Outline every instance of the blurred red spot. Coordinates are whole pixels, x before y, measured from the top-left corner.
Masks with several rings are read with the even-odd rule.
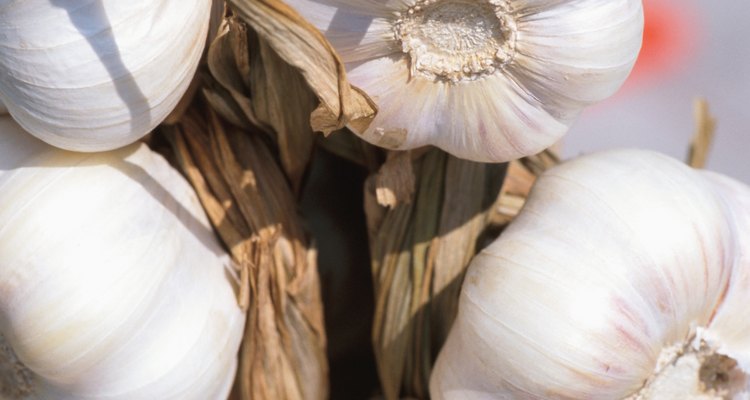
[[[645,23],[642,49],[633,71],[625,86],[639,85],[647,81],[660,80],[678,73],[682,71],[698,53],[702,30],[697,11],[684,1],[656,0],[643,0]]]

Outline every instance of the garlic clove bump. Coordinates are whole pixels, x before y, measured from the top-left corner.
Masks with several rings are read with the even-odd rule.
[[[430,393],[433,399],[666,399],[716,399],[750,395],[748,376],[747,302],[750,295],[750,258],[747,254],[750,235],[750,188],[725,177],[696,171],[675,160],[649,151],[621,150],[581,157],[545,172],[536,183],[522,211],[497,240],[473,259],[463,283],[458,315],[431,377]]]
[[[385,2],[365,0],[286,0],[289,4],[325,34],[345,62],[349,80],[362,89],[378,104],[379,112],[367,129],[357,131],[366,141],[387,148],[400,150],[433,145],[461,158],[489,162],[503,162],[537,153],[553,144],[565,134],[583,108],[610,96],[621,86],[634,64],[640,49],[644,20],[641,0],[567,0],[545,1],[511,0],[408,0]]]
[[[134,0],[128,1],[106,0],[5,0],[0,6],[0,98],[14,118],[29,132],[52,145],[74,151],[101,151],[114,149],[132,143],[156,127],[173,109],[187,89],[198,65],[208,32],[211,0]]]
[[[220,399],[228,395],[237,365],[237,353],[243,332],[244,315],[237,305],[231,261],[216,239],[195,193],[186,181],[163,158],[140,143],[106,153],[74,153],[54,148],[24,132],[10,117],[0,117],[0,331],[21,361],[33,374],[34,395],[39,398],[62,399],[98,398],[117,399]]]

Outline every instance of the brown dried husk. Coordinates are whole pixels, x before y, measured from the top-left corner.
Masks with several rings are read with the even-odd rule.
[[[364,126],[370,122],[376,111],[374,104],[362,92],[346,83],[345,72],[337,56],[317,30],[307,24],[304,29],[294,24],[305,22],[301,18],[285,21],[289,26],[269,36],[261,35],[235,15],[226,19],[209,50],[208,63],[212,77],[203,90],[211,105],[227,120],[240,127],[259,127],[270,134],[278,144],[282,164],[297,191],[309,160],[314,140],[313,132],[329,133],[343,128],[348,124]],[[278,35],[293,29],[297,40],[280,41]],[[266,22],[276,17],[270,14],[259,19]]]
[[[209,217],[238,267],[242,284],[239,295],[239,304],[247,309],[247,321],[241,350],[237,380],[241,399],[321,399],[327,397],[327,366],[325,358],[325,339],[315,252],[297,216],[295,197],[273,153],[270,143],[259,131],[244,130],[224,124],[212,109],[196,107],[186,114],[179,124],[165,129],[172,143],[177,161],[196,190]]]
[[[491,206],[497,198],[504,170],[502,166],[473,163],[456,159],[439,150],[410,153],[391,152],[381,167],[376,152],[344,133],[319,142],[328,150],[373,169],[381,168],[370,180],[366,194],[366,211],[371,238],[372,264],[376,296],[374,343],[383,389],[388,398],[396,398],[403,383],[406,393],[427,397],[427,383],[432,361],[452,322],[463,270],[476,251],[476,244],[491,222]],[[229,4],[242,20],[231,17],[211,48],[209,65],[217,83],[205,91],[210,103],[225,117],[239,126],[258,126],[277,133],[282,162],[296,189],[309,156],[309,143],[297,136],[303,123],[297,110],[311,111],[308,129],[329,133],[347,126],[360,129],[370,122],[377,108],[365,94],[347,83],[343,64],[324,36],[280,0],[230,0]],[[299,98],[288,94],[299,91],[300,81],[278,79],[279,75],[292,76],[291,70],[297,70],[318,101],[317,108],[311,109],[309,104],[289,104]],[[269,113],[265,107],[270,103],[277,104],[276,109],[295,110],[292,116]]]
[[[212,108],[233,125],[255,133],[257,143],[270,143],[279,160],[280,170],[275,185],[289,185],[293,195],[299,194],[315,143],[314,131],[329,133],[348,124],[368,124],[375,112],[375,106],[364,94],[347,84],[343,65],[320,33],[280,2],[239,2],[229,2],[242,18],[228,14],[208,52],[209,74],[204,75],[203,94]],[[297,275],[290,274],[289,281],[309,275],[306,303],[295,303],[297,307],[306,307],[316,314],[314,323],[296,325],[292,323],[278,329],[300,333],[296,341],[281,343],[284,349],[273,349],[281,356],[252,360],[246,348],[242,354],[244,367],[238,375],[243,399],[324,399],[328,394],[327,365],[317,273],[313,262],[301,263],[295,263]],[[275,347],[275,343],[252,338],[249,330],[243,348],[253,345],[261,352],[268,346]],[[299,221],[293,220],[279,224],[281,233],[289,233],[287,222],[299,227]],[[273,303],[275,309],[280,309],[285,298],[279,296]],[[285,213],[296,216],[295,203],[291,202]],[[237,150],[235,158],[251,157]],[[282,286],[288,282],[270,282]],[[249,204],[247,208],[254,209],[256,204]],[[312,355],[305,358],[297,353]]]
[[[695,168],[704,168],[707,162],[712,142],[715,134],[716,126],[716,120],[710,113],[707,100],[703,98],[696,98],[693,105],[695,128],[695,132],[691,144],[687,160],[688,165]]]
[[[208,61],[211,77],[204,91],[211,105],[223,116],[236,125],[248,129],[259,128],[268,134],[278,146],[281,163],[296,192],[299,187],[312,150],[314,138],[309,118],[315,108],[316,98],[308,88],[299,72],[279,58],[269,46],[241,21],[233,17],[225,20],[219,34],[210,47]]]
[[[377,107],[364,92],[348,83],[344,65],[331,45],[319,31],[281,0],[227,0],[233,10],[246,22],[251,26],[286,63],[299,70],[307,83],[321,102],[311,115],[310,121],[314,131],[328,134],[349,125],[362,129],[373,120]]]
[[[386,399],[396,399],[403,395],[427,399],[429,376],[435,357],[446,337],[455,315],[460,285],[466,267],[478,249],[477,244],[489,226],[492,208],[498,197],[505,170],[505,165],[475,163],[455,158],[440,150],[430,149],[412,159],[409,152],[391,154],[378,173],[372,175],[366,184],[365,203],[370,239],[373,277],[375,288],[375,317],[373,329],[373,342],[381,385]]]
[[[537,177],[546,170],[556,165],[561,161],[553,150],[548,149],[538,154],[512,161],[508,165],[508,170],[499,196],[490,216],[491,223],[495,228],[500,230],[510,223],[520,211],[526,200]]]

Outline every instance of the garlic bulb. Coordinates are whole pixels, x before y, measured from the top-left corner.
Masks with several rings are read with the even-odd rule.
[[[369,94],[380,107],[377,116],[367,129],[358,133],[371,143],[393,149],[408,149],[432,144],[456,156],[477,161],[506,161],[537,153],[555,143],[568,129],[582,109],[613,94],[629,74],[640,48],[643,26],[642,0],[566,0],[544,1],[514,0],[410,0],[388,1],[354,0],[286,0],[296,10],[324,33],[346,63],[349,80]]]
[[[134,145],[109,153],[74,153],[52,148],[22,131],[10,117],[0,117],[0,330],[21,361],[32,373],[37,398],[62,399],[98,398],[115,399],[225,399],[232,384],[237,362],[236,355],[243,331],[244,315],[237,306],[228,257],[219,245],[191,187],[164,159],[143,145]]]
[[[693,170],[675,160],[648,151],[626,150],[585,156],[547,171],[539,178],[523,210],[502,235],[472,261],[463,284],[458,315],[431,377],[430,391],[433,399],[698,399],[749,398],[747,374],[750,370],[750,239],[750,188],[725,177]]]
[[[114,149],[134,142],[158,125],[176,105],[190,83],[200,59],[207,35],[211,4],[210,0],[0,0],[0,98],[15,119],[29,132],[54,146],[77,151],[98,151]]]

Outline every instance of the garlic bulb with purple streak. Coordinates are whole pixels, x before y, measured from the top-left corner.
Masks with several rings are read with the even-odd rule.
[[[409,149],[427,145],[434,145],[458,157],[478,161],[502,162],[537,153],[559,140],[568,130],[582,109],[613,94],[628,76],[640,49],[644,20],[641,0],[401,0],[387,1],[365,0],[285,0],[297,11],[325,34],[345,63],[350,81],[371,96],[379,108],[377,116],[367,129],[358,131],[366,141],[391,149]]]
[[[501,236],[472,261],[463,284],[458,316],[433,372],[430,390],[433,399],[746,399],[750,394],[747,376],[750,365],[750,188],[726,177],[692,169],[666,156],[646,151],[628,150],[606,152],[578,158],[545,172],[536,183],[522,211]]]

